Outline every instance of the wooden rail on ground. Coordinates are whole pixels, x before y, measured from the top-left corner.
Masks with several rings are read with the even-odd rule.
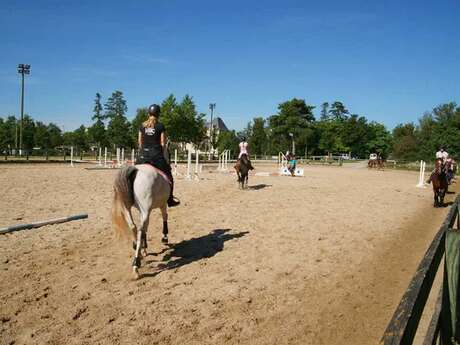
[[[445,252],[445,245],[446,233],[449,231],[459,231],[459,210],[460,196],[458,196],[452,205],[448,214],[418,267],[416,272],[410,283],[385,331],[380,343],[382,345],[408,345],[412,344],[427,300],[434,280],[441,261]],[[425,345],[432,345],[436,344],[440,335],[442,308],[442,294],[446,287],[446,279],[444,279],[443,287],[441,287],[434,312],[423,343]],[[450,339],[443,344],[451,344]],[[453,228],[456,222],[456,229]]]

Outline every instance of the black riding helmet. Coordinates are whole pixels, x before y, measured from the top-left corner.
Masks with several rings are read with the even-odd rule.
[[[148,111],[149,115],[156,116],[154,117],[159,117],[160,115],[161,110],[159,105],[155,104],[153,104],[148,107]]]

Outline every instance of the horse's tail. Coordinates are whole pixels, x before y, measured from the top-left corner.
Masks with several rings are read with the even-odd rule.
[[[126,218],[131,207],[133,206],[134,202],[133,183],[137,173],[137,168],[133,166],[129,166],[121,169],[117,175],[114,182],[114,197],[112,207],[112,225],[117,235],[121,236],[128,235],[129,227]]]

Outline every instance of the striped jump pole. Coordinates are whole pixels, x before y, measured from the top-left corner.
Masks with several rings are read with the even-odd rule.
[[[78,214],[73,216],[54,219],[38,222],[28,224],[24,224],[0,228],[0,235],[16,231],[23,230],[27,230],[41,227],[47,225],[62,223],[71,221],[75,220],[84,219],[88,218],[88,214]]]

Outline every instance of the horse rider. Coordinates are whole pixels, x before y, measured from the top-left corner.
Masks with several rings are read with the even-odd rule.
[[[295,156],[288,153],[288,155],[286,157],[288,164],[288,169],[292,176],[295,176],[295,172],[296,166],[297,161]]]
[[[444,165],[449,157],[449,154],[445,151],[444,147],[440,147],[440,149],[437,153],[436,151],[436,159],[441,158],[443,161],[443,163]]]
[[[436,159],[440,159],[442,160],[443,170],[445,167],[445,165],[449,157],[449,155],[447,151],[446,152],[444,146],[441,146],[439,150],[436,153]],[[427,181],[428,185],[431,181],[431,179],[435,171],[436,170],[433,170],[428,180]],[[447,173],[446,175],[446,179],[448,179],[447,177]]]
[[[446,165],[445,163],[447,178],[450,185],[451,183],[451,182],[455,175],[454,168],[455,161],[450,157],[446,159]]]
[[[237,163],[235,165],[235,169],[239,170],[241,160],[241,156],[246,155],[247,159],[249,163],[249,169],[252,170],[254,169],[249,159],[249,149],[248,151],[249,146],[248,142],[247,142],[245,137],[243,137],[241,142],[239,144],[239,148],[240,150]]]
[[[170,165],[166,160],[164,154],[166,149],[166,144],[167,140],[164,125],[158,121],[161,111],[160,106],[156,104],[151,104],[148,109],[148,119],[143,123],[139,130],[138,139],[139,148],[140,152],[140,156],[136,164],[143,164],[148,163],[165,173],[170,182],[171,188],[169,198],[167,202],[169,207],[173,207],[179,205],[180,201],[176,200],[173,195],[174,183]]]

